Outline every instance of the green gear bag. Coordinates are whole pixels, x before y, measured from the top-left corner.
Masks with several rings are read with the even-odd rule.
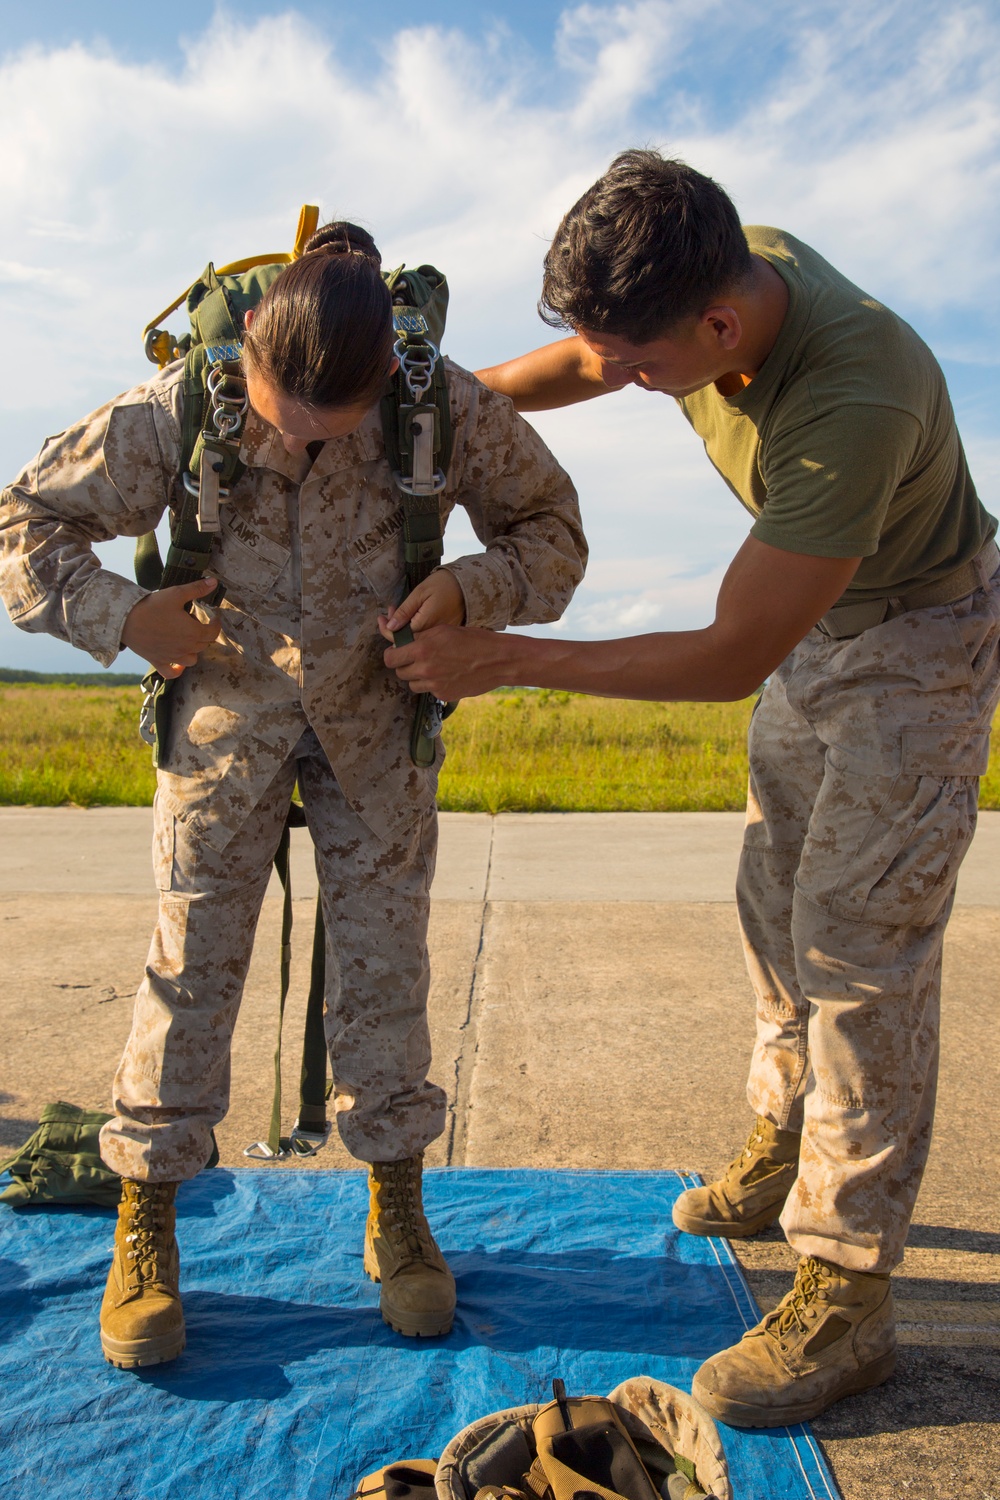
[[[0,1195],[0,1201],[15,1207],[36,1206],[59,1203],[117,1206],[121,1195],[121,1178],[103,1163],[99,1151],[99,1130],[111,1116],[97,1111],[88,1111],[63,1101],[44,1106],[37,1130],[14,1156],[0,1166],[0,1171],[10,1172],[13,1181]]]
[[[37,1129],[13,1157],[0,1164],[0,1174],[7,1171],[14,1180],[0,1195],[0,1201],[17,1208],[62,1204],[68,1206],[87,1204],[116,1207],[121,1199],[121,1177],[106,1165],[100,1155],[99,1134],[101,1128],[112,1116],[99,1111],[84,1109],[63,1100],[43,1106]],[[205,1168],[218,1165],[219,1153],[213,1132],[212,1154]]]

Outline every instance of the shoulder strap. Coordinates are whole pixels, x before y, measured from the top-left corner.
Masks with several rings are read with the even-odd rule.
[[[403,531],[407,594],[440,565],[443,555],[443,526],[439,496],[444,489],[453,446],[453,438],[447,377],[438,345],[444,329],[448,298],[447,279],[432,266],[423,266],[414,272],[400,268],[385,277],[392,293],[399,368],[381,407],[386,456],[403,500]],[[457,706],[444,704],[427,693],[417,699],[410,748],[412,761],[424,769],[433,765],[442,721]],[[407,626],[393,635],[396,646],[409,644],[414,637]]]

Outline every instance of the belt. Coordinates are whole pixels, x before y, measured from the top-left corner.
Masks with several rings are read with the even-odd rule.
[[[854,603],[840,603],[832,607],[817,623],[816,628],[832,639],[848,638],[911,610],[953,603],[969,594],[989,580],[1000,564],[1000,550],[992,538],[976,556],[936,581],[903,594]]]

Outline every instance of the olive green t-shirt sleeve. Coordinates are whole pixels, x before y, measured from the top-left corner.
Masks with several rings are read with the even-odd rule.
[[[894,408],[861,404],[840,406],[805,423],[781,431],[780,435],[762,443],[759,456],[767,497],[750,534],[781,550],[826,557],[872,556],[877,550],[887,508],[916,454],[921,437],[920,425],[914,416]]]

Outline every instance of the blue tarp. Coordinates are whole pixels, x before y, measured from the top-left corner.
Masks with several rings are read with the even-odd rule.
[[[726,1244],[677,1234],[671,1223],[671,1202],[692,1179],[672,1173],[444,1169],[426,1174],[426,1207],[458,1281],[458,1318],[447,1340],[404,1340],[387,1329],[377,1310],[378,1290],[361,1271],[366,1182],[362,1172],[214,1169],[181,1188],[177,1209],[188,1345],[178,1361],[139,1372],[116,1371],[101,1356],[96,1324],[113,1230],[113,1213],[101,1209],[0,1210],[0,1497],[11,1500],[345,1500],[360,1476],[392,1458],[433,1457],[471,1419],[504,1407],[549,1398],[551,1378],[559,1374],[573,1393],[606,1393],[627,1376],[645,1374],[686,1388],[703,1358],[736,1340],[757,1316],[741,1273]],[[736,1500],[779,1500],[838,1493],[808,1429],[747,1433],[722,1428]]]

